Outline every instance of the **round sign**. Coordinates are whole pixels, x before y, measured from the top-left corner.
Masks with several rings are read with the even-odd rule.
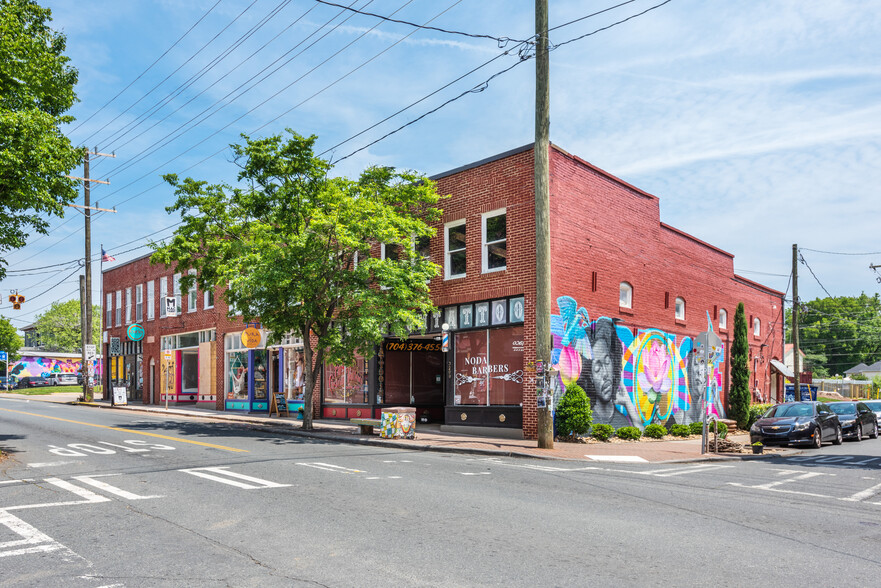
[[[262,338],[260,330],[254,327],[248,327],[243,332],[241,336],[242,343],[248,348],[251,349],[255,348],[259,346]]]
[[[130,341],[139,341],[143,339],[145,332],[143,327],[139,324],[135,323],[130,325],[127,329],[127,336]]]

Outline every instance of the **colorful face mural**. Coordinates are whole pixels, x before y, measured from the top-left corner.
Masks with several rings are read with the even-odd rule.
[[[48,377],[53,374],[64,373],[77,374],[81,370],[81,359],[62,359],[43,356],[22,356],[19,361],[12,366],[9,372],[10,377],[20,378],[29,376],[36,377]],[[100,378],[102,374],[102,369],[100,360],[96,359],[92,362],[96,380]]]
[[[643,428],[652,422],[667,426],[701,421],[701,404],[706,397],[709,414],[724,418],[721,393],[724,354],[722,349],[713,349],[707,361],[695,348],[692,338],[670,334],[656,329],[641,329],[634,333],[604,316],[590,322],[588,313],[573,298],[564,296],[556,300],[561,314],[550,317],[554,346],[552,364],[558,371],[562,386],[558,396],[562,395],[566,387],[576,383],[584,389],[590,399],[595,423],[611,424],[616,427],[631,425]]]

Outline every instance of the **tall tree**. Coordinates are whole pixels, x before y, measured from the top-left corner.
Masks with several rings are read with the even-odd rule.
[[[81,307],[79,300],[70,300],[65,302],[54,302],[47,311],[37,316],[35,323],[42,347],[49,351],[68,352],[72,353],[80,351],[82,346]],[[100,325],[97,321],[93,326],[92,341],[100,341]],[[93,316],[100,316],[100,307],[93,305]]]
[[[243,135],[244,144],[231,146],[245,188],[166,176],[166,181],[175,188],[177,200],[168,213],[180,211],[182,223],[170,242],[159,245],[151,260],[176,267],[183,275],[182,287],[185,292],[195,279],[201,289],[224,287],[226,301],[240,311],[246,321],[258,320],[269,330],[272,343],[290,333],[305,340],[304,428],[311,429],[315,381],[324,362],[351,365],[356,352],[368,358],[387,333],[403,337],[424,325],[424,317],[432,308],[427,284],[440,268],[429,260],[420,246],[436,232],[428,224],[441,218],[435,184],[424,176],[380,166],[366,169],[357,180],[327,177],[332,166],[312,152],[316,137],[305,138],[288,129],[289,136],[252,139]],[[370,257],[372,246],[385,244],[385,258]],[[188,269],[196,269],[196,277],[188,276]]]
[[[50,29],[51,11],[43,8],[32,0],[0,0],[0,280],[6,275],[4,252],[24,246],[29,235],[34,232],[46,234],[50,215],[63,216],[64,205],[76,197],[76,181],[64,177],[82,160],[82,149],[74,148],[59,126],[74,119],[64,114],[76,101],[74,90],[78,74],[64,54],[66,41],[64,36]]]
[[[6,317],[0,316],[0,351],[7,351],[10,364],[14,362],[19,358],[18,351],[23,344],[22,338],[17,333],[16,329]]]
[[[881,294],[869,296],[862,292],[860,296],[852,297],[848,296],[820,298],[803,304],[800,314],[800,345],[806,356],[806,364],[818,376],[838,375],[861,362],[869,365],[881,359]],[[787,340],[791,342],[791,311],[787,311]]]
[[[751,397],[749,386],[750,376],[749,361],[748,332],[744,305],[741,301],[737,307],[734,319],[734,337],[731,349],[731,386],[729,392],[729,416],[738,423],[738,427],[746,428],[749,416],[749,409]]]

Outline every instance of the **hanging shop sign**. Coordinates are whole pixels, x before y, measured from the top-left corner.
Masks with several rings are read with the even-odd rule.
[[[262,336],[260,330],[254,327],[248,327],[242,332],[241,339],[246,348],[252,349],[257,348],[260,344],[262,340]]]
[[[139,341],[143,339],[145,333],[144,328],[139,324],[136,323],[129,325],[126,332],[127,336],[130,341]]]

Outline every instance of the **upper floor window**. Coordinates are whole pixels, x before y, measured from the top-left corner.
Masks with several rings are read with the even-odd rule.
[[[197,309],[197,286],[195,282],[194,282],[188,291],[188,312],[195,312]],[[189,270],[189,275],[195,276],[196,272],[195,270]]]
[[[115,326],[121,326],[122,322],[122,291],[118,290],[115,294]]]
[[[125,299],[126,303],[125,310],[125,320],[126,324],[130,324],[132,321],[132,288],[128,286],[125,290]]]
[[[143,284],[138,284],[135,288],[135,322],[141,322],[143,319]]]
[[[416,236],[414,243],[414,247],[416,255],[424,259],[429,260],[430,258],[430,237],[426,236]]]
[[[621,282],[619,288],[619,306],[623,308],[632,308],[632,299],[633,291],[632,287],[629,283],[625,282]]]
[[[466,224],[464,220],[460,220],[445,224],[445,279],[466,277]]]
[[[499,271],[506,269],[506,209],[500,209],[482,215],[482,264],[483,272]]]
[[[204,292],[204,309],[209,309],[214,307],[214,292],[213,288],[210,288]]]
[[[113,324],[113,293],[106,293],[106,306],[105,313],[106,311],[105,324],[105,329],[111,327]]]
[[[173,295],[175,299],[176,314],[179,316],[181,314],[182,306],[181,288],[180,284],[181,274],[177,273],[173,275],[172,283],[173,289]]]
[[[160,318],[163,318],[167,316],[165,299],[168,297],[168,285],[167,276],[162,276],[159,281],[160,287],[160,301],[159,310]]]
[[[147,293],[147,320],[154,320],[155,316],[155,283],[152,279],[146,283]]]
[[[753,319],[753,335],[757,337],[760,336],[761,332],[761,323],[760,319],[757,317]]]
[[[675,319],[680,320],[685,320],[685,300],[678,296],[675,300]]]
[[[724,309],[720,309],[718,318],[719,322],[719,330],[727,329],[727,311]]]

